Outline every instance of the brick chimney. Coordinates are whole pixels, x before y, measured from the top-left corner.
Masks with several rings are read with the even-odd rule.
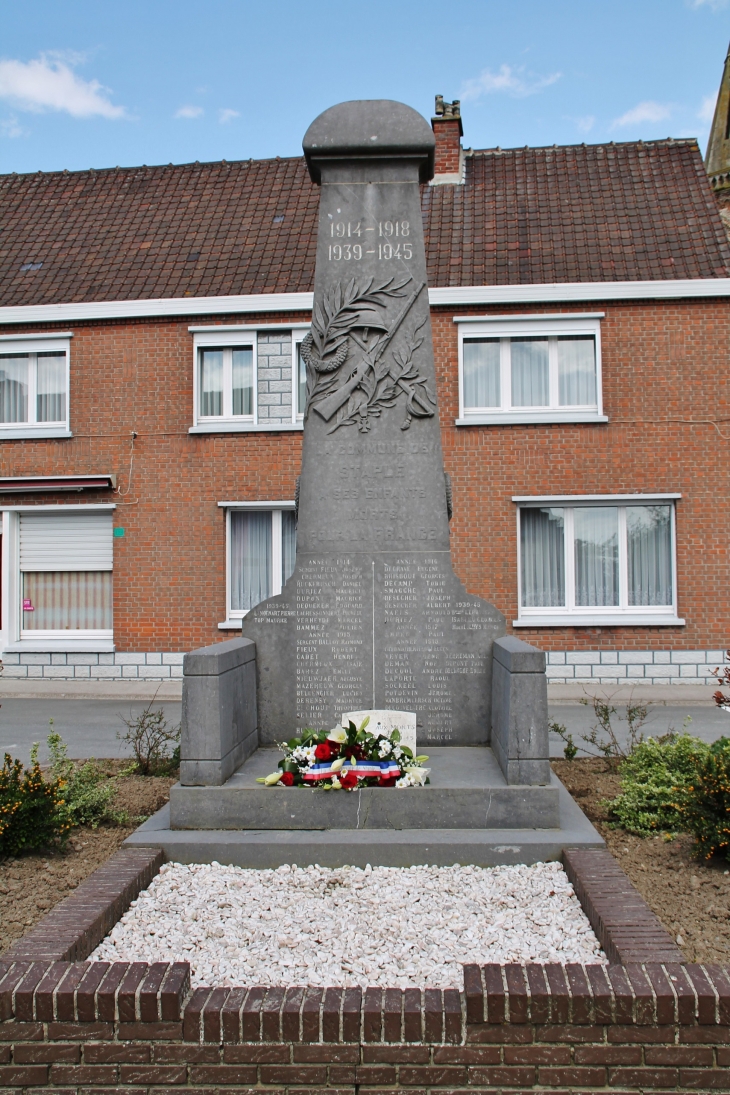
[[[436,143],[435,154],[435,173],[430,185],[449,184],[461,184],[463,180],[463,152],[461,145],[463,130],[460,112],[460,101],[445,102],[442,95],[435,95],[435,116],[431,119]]]

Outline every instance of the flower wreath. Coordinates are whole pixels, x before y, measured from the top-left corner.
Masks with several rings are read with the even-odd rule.
[[[279,745],[284,754],[277,771],[256,781],[267,786],[305,786],[327,790],[353,790],[358,787],[400,787],[423,786],[429,783],[430,770],[420,766],[429,756],[423,755],[414,758],[412,750],[403,744],[398,728],[388,732],[377,727],[374,733],[368,732],[369,717],[358,727],[352,722],[328,731],[304,730],[302,735]]]

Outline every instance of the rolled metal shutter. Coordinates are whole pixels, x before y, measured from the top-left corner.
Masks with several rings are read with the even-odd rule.
[[[87,514],[75,513],[66,514],[58,513],[20,514],[20,570],[26,572],[92,571],[113,570],[113,540],[111,512],[98,512]]]

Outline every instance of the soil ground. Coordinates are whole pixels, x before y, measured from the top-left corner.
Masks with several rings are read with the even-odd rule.
[[[619,777],[603,759],[578,758],[573,761],[553,760],[553,769],[604,838],[607,845],[641,895],[680,946],[689,961],[730,964],[730,864],[724,859],[705,863],[693,857],[693,841],[684,835],[666,842],[662,837],[643,839],[609,826],[604,800],[614,798],[620,789]],[[114,807],[137,819],[133,825],[75,829],[65,850],[0,861],[0,953],[25,933],[53,907],[119,848],[126,837],[139,822],[166,803],[174,777],[119,776]],[[111,773],[120,769],[121,761],[99,761]]]
[[[132,775],[117,777],[117,792],[111,807],[118,811],[126,811],[131,821],[129,825],[101,825],[97,828],[79,827],[73,831],[65,849],[52,850],[42,855],[32,854],[0,861],[0,953],[28,931],[54,906],[109,858],[141,821],[159,809],[169,799],[169,789],[178,777],[164,776],[147,777]],[[124,763],[117,760],[96,762],[109,774],[117,773]]]
[[[620,778],[602,758],[577,758],[572,761],[554,760],[551,766],[605,840],[607,846],[638,891],[691,962],[729,964],[730,960],[730,863],[725,859],[716,859],[706,862],[695,857],[692,838],[683,834],[667,841],[662,836],[641,838],[610,826],[604,800],[615,798],[620,791]]]

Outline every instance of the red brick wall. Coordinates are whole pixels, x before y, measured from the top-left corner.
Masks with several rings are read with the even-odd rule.
[[[433,119],[432,124],[436,143],[435,154],[435,174],[457,174],[460,170],[461,136],[461,128],[459,119]]]
[[[556,1091],[730,1090],[730,983],[726,969],[676,965],[614,966],[543,965],[465,966],[465,990],[323,989],[301,987],[201,988],[190,995],[184,964],[56,964],[0,967],[0,1083],[5,1091],[34,1087],[59,1092],[164,1090],[304,1092],[428,1091],[525,1090]]]
[[[730,639],[730,392],[727,381],[730,358],[730,304],[725,301],[660,302],[592,302],[588,305],[495,307],[460,309],[466,314],[602,311],[603,406],[608,425],[494,426],[455,427],[449,424],[458,416],[457,333],[453,309],[437,309],[432,315],[445,466],[452,479],[454,499],[452,546],[455,569],[469,590],[495,603],[511,622],[517,615],[517,540],[514,495],[633,493],[682,493],[677,506],[678,608],[685,627],[519,628],[520,637],[545,650],[723,649]]]
[[[682,492],[677,508],[679,611],[687,627],[520,629],[520,636],[544,649],[719,649],[727,646],[730,627],[728,532],[730,525],[730,420],[727,379],[730,338],[730,305],[723,301],[679,302],[468,308],[464,312],[606,311],[602,327],[604,408],[609,424],[458,428],[457,330],[451,308],[433,311],[438,390],[445,462],[454,486],[453,552],[455,569],[470,591],[492,600],[511,622],[517,615],[516,522],[512,494]],[[226,637],[216,626],[225,618],[225,518],[218,501],[292,498],[301,458],[300,433],[192,434],[192,337],[187,327],[202,320],[187,318],[64,324],[72,331],[71,440],[0,442],[0,475],[115,473],[123,494],[4,496],[12,503],[116,501],[115,524],[125,527],[126,536],[115,540],[115,638],[118,651],[182,651]],[[246,316],[246,323],[295,322],[306,315]],[[137,431],[131,491],[128,477],[132,430]]]
[[[292,499],[301,460],[300,433],[188,434],[193,421],[193,337],[187,326],[206,322],[209,317],[63,325],[72,330],[70,416],[73,440],[0,443],[0,475],[76,474],[103,470],[117,475],[122,497],[108,492],[4,497],[10,503],[114,501],[117,505],[113,524],[125,527],[125,537],[114,539],[114,631],[117,650],[124,652],[183,651],[227,637],[216,625],[226,618],[225,513],[216,503],[227,500]],[[268,316],[246,316],[244,322],[292,322],[308,318],[304,315]],[[132,430],[137,432],[131,488],[128,494]],[[224,317],[223,323],[240,321],[240,317]]]

